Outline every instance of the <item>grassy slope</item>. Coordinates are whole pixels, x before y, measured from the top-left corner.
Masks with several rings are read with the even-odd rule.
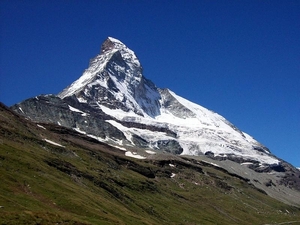
[[[50,125],[44,125],[48,130],[43,129],[1,107],[0,121],[0,224],[171,224],[271,224],[292,221],[300,221],[300,209],[286,205],[271,198],[251,186],[246,182],[240,179],[229,175],[212,167],[193,164],[176,157],[172,159],[146,161],[133,159],[125,157],[121,151],[89,139],[70,130]],[[44,138],[52,140],[65,146],[65,148],[50,144],[42,140]],[[172,173],[176,174],[174,178],[170,178]],[[177,166],[172,168],[171,163]]]

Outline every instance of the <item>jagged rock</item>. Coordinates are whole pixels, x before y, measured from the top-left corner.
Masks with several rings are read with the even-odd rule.
[[[71,104],[80,108],[80,103],[74,98],[70,98],[62,99],[54,95],[41,95],[34,98],[29,99],[22,102],[22,108],[16,105],[11,108],[20,114],[24,115],[28,118],[36,122],[51,123],[57,124],[63,126],[70,128],[74,128],[81,131],[85,133],[102,139],[109,138],[121,140],[126,140],[126,138],[122,132],[110,124],[105,121],[105,119],[110,118],[98,109],[98,110],[91,108],[85,108],[85,112],[77,110],[70,105]]]
[[[178,154],[178,155],[182,153],[183,151],[183,150],[179,143],[175,140],[161,140],[157,141],[157,143],[158,149],[174,154]]]

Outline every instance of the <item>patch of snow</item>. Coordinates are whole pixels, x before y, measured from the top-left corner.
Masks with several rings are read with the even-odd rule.
[[[61,126],[61,124],[58,120],[57,124],[60,126]]]
[[[114,117],[119,120],[123,120],[127,118],[133,118],[135,121],[135,119],[139,120],[138,119],[142,120],[143,117],[140,116],[136,114],[132,111],[126,112],[120,109],[111,109],[100,104],[98,105],[103,112]]]
[[[124,151],[127,151],[127,149],[123,147],[112,145],[111,144],[112,147],[117,148]]]
[[[140,159],[146,159],[146,157],[136,154],[135,152],[128,151],[126,152],[125,153],[126,156],[135,158]]]
[[[170,167],[175,167],[175,165],[173,164],[169,164]]]
[[[243,163],[239,164],[241,165],[252,165],[254,163],[250,162],[245,162]]]
[[[87,100],[86,100],[81,97],[80,97],[78,98],[77,98],[80,103],[87,103]]]
[[[156,152],[149,150],[144,151],[149,154],[156,154]]]
[[[216,167],[220,167],[220,166],[214,163],[203,160],[202,161],[204,162],[212,165]]]
[[[68,105],[70,110],[74,112],[75,112],[81,113],[82,116],[87,116],[88,114],[80,110],[69,105]]]
[[[46,130],[46,128],[41,125],[37,124],[37,126],[41,128]]]
[[[81,130],[78,128],[73,128],[73,130],[77,131],[77,132],[82,134],[86,134],[86,132]]]
[[[173,178],[177,175],[175,173],[171,173],[173,174],[169,177]]]
[[[73,107],[69,105],[68,106],[70,110],[76,112],[83,113],[85,113],[80,110]]]
[[[122,131],[128,141],[130,141],[134,146],[134,144],[132,141],[132,135],[134,134],[139,136],[144,139],[150,143],[151,143],[152,140],[163,140],[174,139],[166,134],[167,133],[161,132],[157,132],[159,131],[154,132],[146,129],[141,129],[132,127],[130,128],[126,127],[119,123],[113,120],[106,120],[106,122],[107,122],[119,129],[121,131]]]
[[[66,147],[62,145],[53,141],[46,139],[42,139],[45,141],[51,144],[56,146],[63,147],[65,148]]]
[[[122,131],[127,140],[131,142],[132,146],[133,145],[135,144],[132,142],[132,133],[128,130],[130,129],[117,122],[113,120],[107,120],[106,122],[110,123],[112,125],[121,131]]]
[[[92,138],[101,142],[106,142],[107,140],[108,139],[104,139],[90,134],[87,134],[87,136]]]
[[[19,109],[24,115],[24,112],[20,106]]]
[[[116,44],[123,45],[124,47],[124,44],[120,41],[117,39],[112,37],[108,37],[108,39]]]
[[[110,144],[113,143],[118,145],[122,145],[122,140],[119,140],[113,139],[107,136],[103,139],[103,138],[89,134],[87,134],[87,136],[99,141],[102,142]]]

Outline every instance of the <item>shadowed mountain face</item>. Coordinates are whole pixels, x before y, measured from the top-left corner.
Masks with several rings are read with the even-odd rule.
[[[258,173],[248,167],[232,161],[219,161],[203,156],[180,156],[166,153],[145,151],[139,148],[131,149],[132,155],[136,158],[128,157],[127,151],[107,144],[68,128],[50,123],[35,123],[17,114],[0,103],[0,172],[1,176],[0,215],[1,224],[140,224],[246,224],[264,224],[285,223],[300,221],[300,212],[299,193],[280,181],[277,177],[288,173],[278,172],[273,175],[265,173]],[[138,155],[146,157],[138,160]],[[59,104],[63,110],[65,104]],[[60,101],[55,97],[52,101]],[[157,129],[153,127],[148,129]]]
[[[300,187],[300,171],[270,153],[268,148],[262,145],[249,135],[243,132],[223,117],[201,106],[184,99],[168,89],[161,89],[144,77],[141,65],[134,52],[117,39],[109,38],[102,43],[101,53],[91,60],[89,66],[78,80],[74,82],[57,95],[43,95],[28,99],[11,107],[14,111],[32,121],[39,123],[55,124],[63,129],[68,128],[85,136],[122,150],[127,157],[134,157],[142,160],[154,158],[158,155],[170,154],[176,157],[189,157],[196,160],[203,158],[209,162],[215,164],[229,172],[249,180],[250,183],[271,196],[289,204],[299,204],[298,198]]]

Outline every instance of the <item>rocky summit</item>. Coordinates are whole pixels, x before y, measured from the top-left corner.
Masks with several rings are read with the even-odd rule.
[[[239,129],[220,115],[188,100],[167,89],[158,88],[153,82],[143,76],[143,69],[135,53],[119,40],[109,37],[103,42],[100,53],[90,61],[89,66],[79,78],[57,95],[41,95],[26,100],[11,107],[15,112],[35,122],[56,124],[68,128],[109,145],[123,150],[126,156],[142,159],[154,159],[155,155],[164,153],[194,158],[203,157],[210,163],[229,170],[230,172],[244,177],[257,187],[262,188],[269,194],[280,200],[295,204],[300,204],[294,197],[299,196],[300,184],[300,171],[272,154],[270,150],[252,137]],[[280,190],[292,190],[291,197],[285,197]],[[273,188],[266,188],[266,183]]]

